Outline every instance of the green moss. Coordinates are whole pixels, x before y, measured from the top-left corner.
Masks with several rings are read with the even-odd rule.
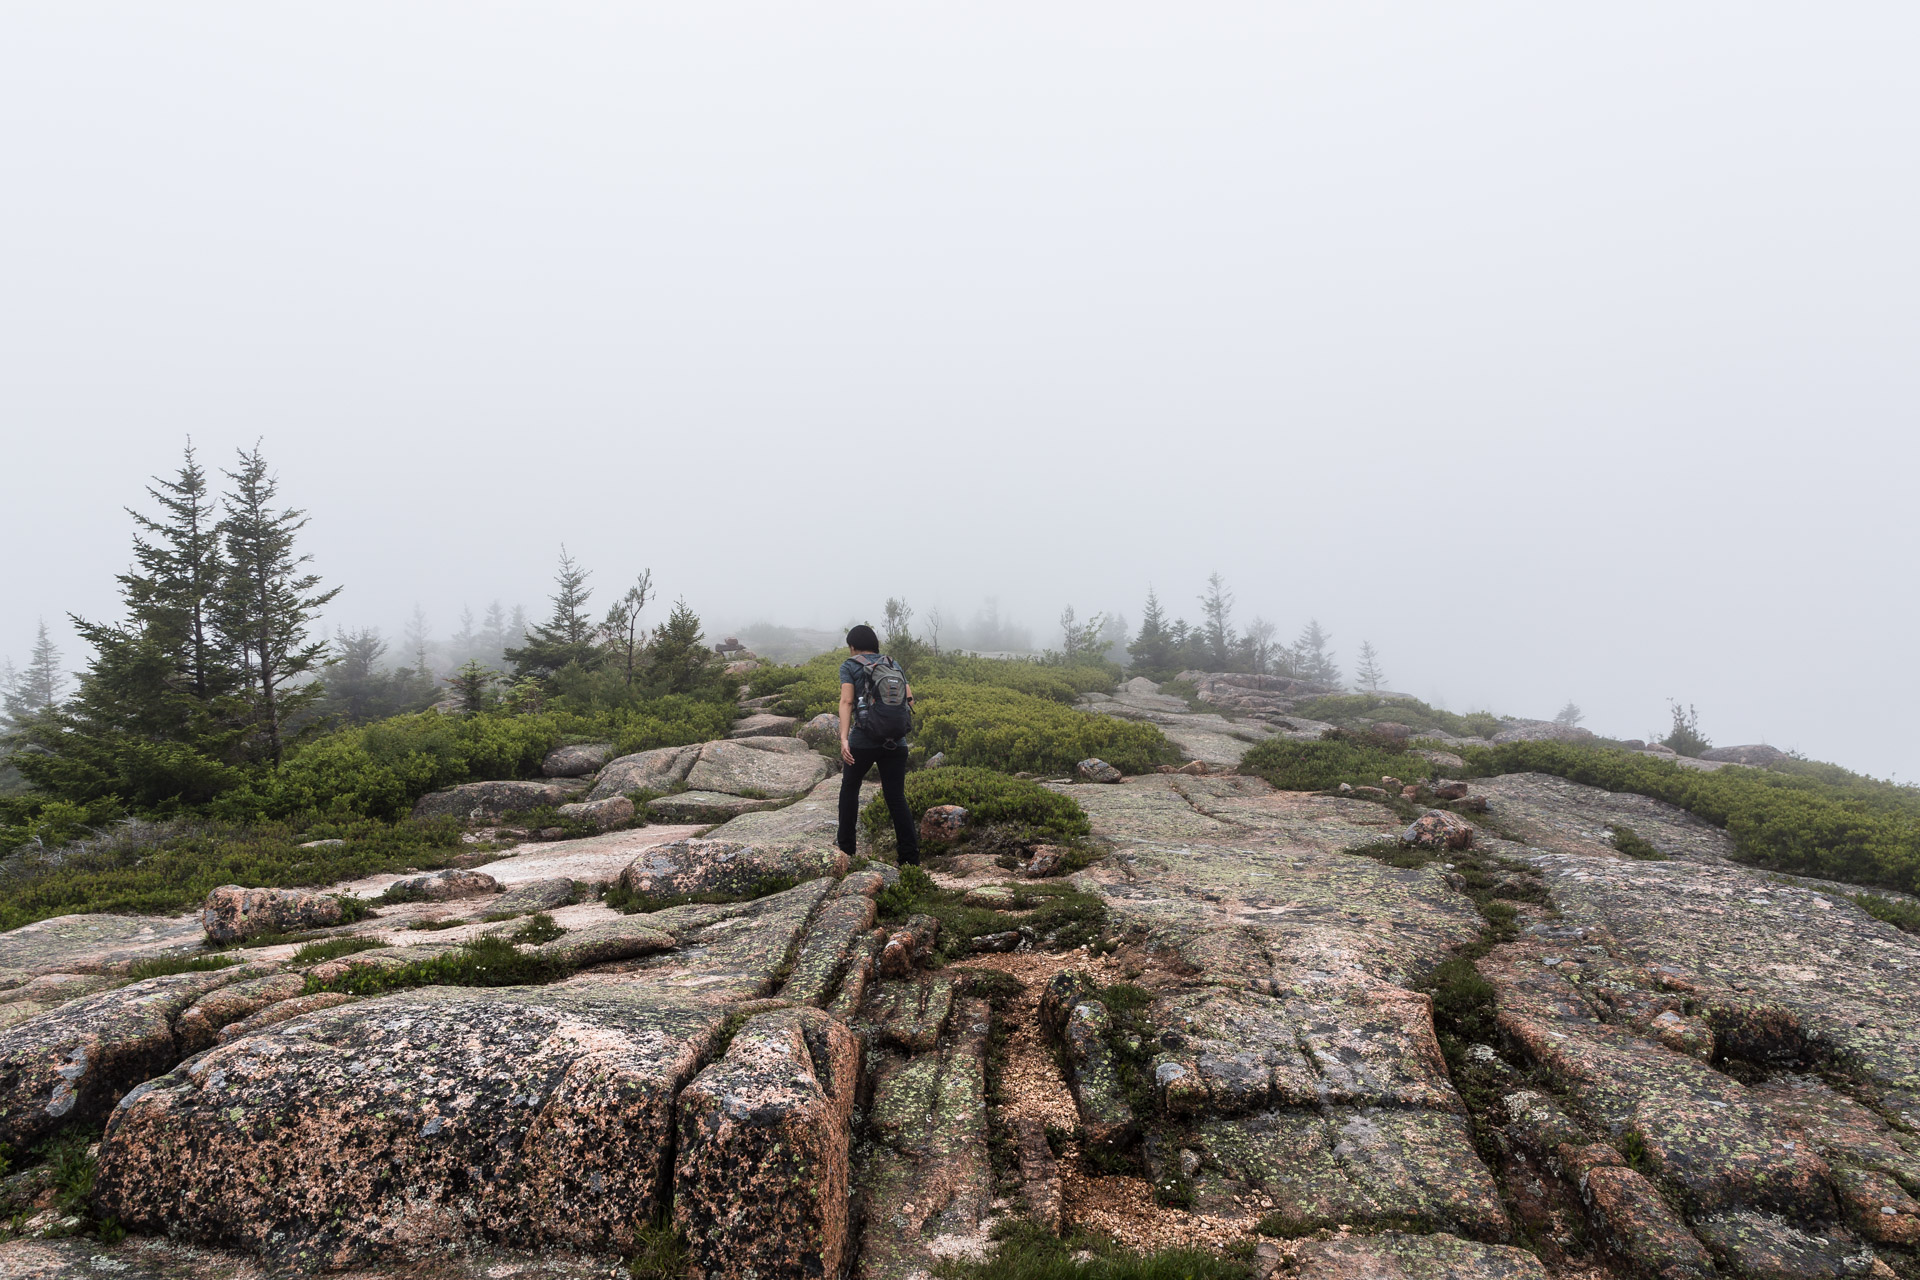
[[[1079,892],[1066,885],[1039,883],[1014,886],[1007,911],[966,904],[963,891],[941,889],[919,866],[901,867],[898,881],[883,888],[876,901],[882,923],[900,924],[913,914],[929,914],[940,921],[940,934],[935,953],[937,960],[953,960],[970,953],[972,938],[1020,927],[1030,929],[1043,946],[1064,950],[1099,941],[1108,930],[1109,918],[1104,902],[1096,896]]]
[[[997,1245],[991,1256],[979,1261],[943,1260],[933,1270],[938,1280],[1249,1280],[1250,1270],[1245,1262],[1192,1249],[1176,1249],[1147,1253],[1130,1250],[1110,1238],[1076,1230],[1058,1238],[1039,1225],[1023,1219],[1008,1219],[995,1230]]]

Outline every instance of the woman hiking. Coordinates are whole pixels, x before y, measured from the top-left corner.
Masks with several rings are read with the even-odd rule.
[[[917,835],[904,795],[904,782],[909,749],[906,741],[913,699],[911,687],[897,663],[878,652],[878,636],[868,624],[851,627],[846,637],[851,656],[840,666],[839,722],[843,771],[839,804],[837,846],[851,857],[855,855],[855,825],[859,814],[861,785],[870,769],[878,767],[882,793],[893,822],[900,866],[919,864]]]

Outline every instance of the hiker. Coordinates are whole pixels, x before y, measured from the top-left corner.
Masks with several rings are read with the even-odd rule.
[[[855,854],[855,825],[859,813],[861,785],[869,770],[877,765],[883,795],[894,825],[900,866],[919,864],[917,834],[905,799],[904,784],[909,749],[906,741],[913,699],[911,687],[897,663],[878,652],[878,637],[870,626],[862,624],[852,627],[845,638],[852,655],[840,666],[839,716],[842,759],[845,763],[839,800],[838,846],[851,857]]]

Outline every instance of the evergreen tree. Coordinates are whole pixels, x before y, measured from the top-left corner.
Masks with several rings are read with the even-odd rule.
[[[1330,646],[1331,636],[1322,629],[1316,620],[1311,620],[1303,630],[1293,646],[1294,664],[1300,678],[1337,687],[1341,684],[1342,674]]]
[[[581,567],[562,545],[555,591],[550,598],[553,607],[548,623],[533,627],[520,645],[507,647],[504,657],[515,664],[518,677],[549,677],[570,664],[587,670],[596,669],[604,655],[596,643],[595,628],[585,608],[593,592],[585,584],[591,572]]]
[[[1698,757],[1711,747],[1711,741],[1701,733],[1697,711],[1690,703],[1683,709],[1677,700],[1670,700],[1672,723],[1670,732],[1659,741],[1680,755]]]
[[[1241,665],[1253,674],[1273,674],[1282,650],[1275,640],[1278,628],[1271,622],[1256,616],[1240,642]]]
[[[1174,672],[1173,655],[1175,643],[1156,593],[1151,586],[1144,606],[1140,630],[1127,648],[1132,668],[1152,679],[1165,679]]]
[[[471,658],[451,676],[445,682],[453,687],[454,697],[461,712],[470,715],[482,712],[495,705],[497,700],[494,690],[500,678],[500,673],[484,666]]]
[[[355,632],[337,632],[320,710],[323,715],[353,725],[425,709],[437,699],[439,691],[431,679],[410,666],[387,670],[381,662],[389,646],[376,628],[364,628]]]
[[[1363,641],[1360,647],[1358,663],[1356,669],[1356,679],[1360,688],[1369,693],[1376,693],[1387,678],[1379,663],[1377,653],[1369,641]]]
[[[1578,726],[1584,718],[1584,711],[1574,702],[1570,700],[1554,717],[1554,722],[1571,728]]]
[[[18,729],[55,708],[63,699],[68,679],[60,669],[59,653],[43,620],[38,627],[37,638],[25,671],[16,671],[10,662],[5,665],[4,689],[0,691],[0,701],[7,727]]]
[[[601,626],[601,634],[612,665],[620,674],[624,685],[632,687],[645,654],[645,635],[638,620],[652,593],[650,570],[643,570],[634,583],[611,607]]]
[[[1207,593],[1199,598],[1202,604],[1204,621],[1201,626],[1204,639],[1204,653],[1212,671],[1225,671],[1229,668],[1237,641],[1230,621],[1234,599],[1233,595],[1227,590],[1222,576],[1216,572],[1209,576]]]
[[[460,616],[460,628],[451,639],[454,656],[463,660],[473,658],[478,637],[475,630],[475,620],[470,607],[463,605]]]
[[[198,464],[190,439],[185,447],[182,465],[172,481],[157,478],[147,491],[162,509],[159,521],[128,508],[137,526],[134,548],[138,571],[120,576],[124,598],[141,631],[175,652],[176,680],[202,708],[233,692],[241,682],[231,644],[217,632],[217,617],[228,574],[221,553],[222,528],[216,517],[216,505],[203,468]]]
[[[257,442],[252,451],[240,451],[239,470],[225,473],[235,487],[225,498],[226,518],[221,525],[229,574],[221,605],[221,630],[240,651],[256,753],[278,765],[283,760],[292,721],[322,697],[324,686],[313,675],[327,663],[327,641],[310,639],[308,629],[319,609],[338,595],[340,587],[319,591],[320,577],[301,569],[312,557],[295,554],[295,536],[307,523],[304,512],[290,508],[274,511],[278,485]]]
[[[661,692],[690,693],[699,685],[709,669],[713,654],[705,644],[700,620],[682,599],[677,601],[669,619],[654,630],[648,648],[650,682]]]
[[[73,699],[37,722],[30,737],[39,750],[20,757],[20,771],[45,792],[81,803],[111,796],[144,809],[201,802],[236,783],[250,707],[240,695],[239,645],[224,627],[232,569],[222,554],[223,526],[216,521],[205,478],[190,445],[173,480],[156,480],[148,491],[160,507],[158,520],[135,511],[134,568],[119,577],[126,616],[118,623],[98,623],[75,617],[71,621],[93,652]]]

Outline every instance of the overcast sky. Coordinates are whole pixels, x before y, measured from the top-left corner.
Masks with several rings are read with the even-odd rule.
[[[289,501],[310,510],[314,568],[344,589],[327,622],[397,629],[417,601],[444,635],[464,604],[540,603],[563,540],[610,591],[639,567],[715,622],[838,626],[895,594],[964,615],[988,596],[1045,635],[1063,604],[1137,616],[1148,584],[1188,616],[1210,570],[1287,634],[1317,616],[1344,660],[1371,638],[1395,687],[1463,709],[1547,716],[1572,697],[1600,732],[1639,736],[1664,723],[1668,696],[1692,702],[1717,743],[1767,741],[1881,775],[1920,778],[1916,477],[1920,472],[1920,9],[1910,4],[872,5],[86,4],[63,0],[0,13],[0,421],[5,437],[0,653],[24,660],[37,618],[111,615],[145,478],[173,468],[189,433],[211,462],[262,436]]]

